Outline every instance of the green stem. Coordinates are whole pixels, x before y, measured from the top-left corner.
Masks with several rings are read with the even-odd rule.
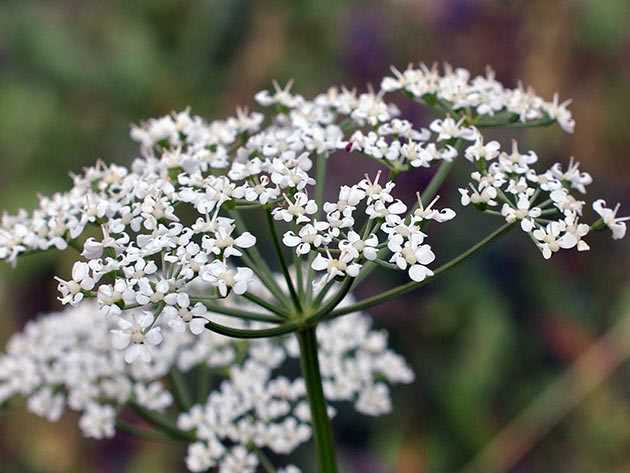
[[[317,155],[316,175],[315,200],[317,204],[318,208],[317,209],[316,218],[319,219],[322,211],[324,195],[326,175],[326,170],[328,158],[322,155]]]
[[[301,256],[294,252],[294,265],[296,276],[296,282],[298,295],[300,300],[304,301],[304,280],[302,260]]]
[[[251,256],[245,251],[240,257],[246,265],[254,272],[261,282],[278,302],[278,304],[286,307],[290,307],[290,303],[277,284],[272,274],[267,272],[261,264],[257,264]]]
[[[284,256],[273,218],[271,212],[267,209],[266,215],[274,247],[281,265],[282,271],[286,281],[292,299],[295,307],[298,312],[302,312],[302,306],[293,284],[286,261]]]
[[[206,328],[222,335],[234,338],[249,339],[273,337],[290,333],[296,330],[300,327],[301,323],[300,321],[294,320],[285,324],[266,329],[241,329],[230,327],[210,321],[206,322]]]
[[[134,425],[120,419],[116,421],[116,429],[119,431],[124,432],[147,441],[169,442],[173,442],[174,440],[160,432],[144,429],[139,428]]]
[[[274,278],[273,273],[261,255],[256,246],[254,246],[244,251],[244,260],[256,273],[263,283],[279,302],[284,304],[287,303],[286,297]],[[240,233],[247,231],[247,227],[240,215],[237,211],[231,211],[230,215],[234,220]]]
[[[312,309],[313,308],[317,308],[320,306],[330,289],[335,285],[336,281],[334,279],[326,283],[322,288],[317,294],[313,300],[311,304]]]
[[[194,297],[190,299],[194,302],[201,302],[210,312],[214,312],[220,314],[242,319],[247,320],[259,321],[273,323],[281,323],[285,319],[272,314],[261,314],[240,309],[227,307],[222,305],[214,304],[203,298]]]
[[[328,158],[322,155],[318,155],[316,173],[315,200],[317,204],[317,209],[316,218],[319,219],[323,209],[326,174],[326,170]],[[315,256],[309,255],[307,259],[307,272],[305,290],[306,292],[305,296],[307,302],[310,302],[313,296],[313,289],[312,285],[315,275],[315,271],[310,267]]]
[[[325,305],[318,309],[317,312],[306,320],[306,324],[307,324],[313,327],[320,321],[327,317],[347,295],[350,291],[353,285],[353,278],[347,277],[339,290],[330,300],[325,303]]]
[[[336,473],[337,469],[335,457],[335,447],[331,423],[328,414],[326,402],[324,395],[318,357],[318,349],[316,335],[316,327],[311,327],[297,333],[300,349],[301,367],[307,390],[311,414],[311,421],[319,465],[320,473]]]
[[[196,374],[195,378],[196,382],[196,402],[199,404],[205,404],[207,400],[210,387],[210,369],[206,362],[202,362],[195,368]]]
[[[438,275],[452,268],[462,262],[476,253],[485,246],[511,229],[515,223],[507,223],[502,226],[470,248],[441,266],[435,270],[433,275],[419,282],[412,281],[363,300],[357,303],[334,310],[324,317],[327,319],[366,309],[397,297],[432,282]]]
[[[277,473],[277,471],[270,460],[261,449],[256,447],[255,451],[259,459],[260,464],[263,468],[266,473]]]
[[[454,165],[455,161],[443,161],[427,186],[421,194],[421,200],[424,205],[428,204],[435,195],[447,177]],[[455,147],[460,152],[463,141],[459,140]],[[410,212],[411,216],[416,207],[414,207]]]
[[[196,441],[196,436],[191,432],[186,432],[179,429],[173,423],[156,412],[147,409],[133,401],[129,403],[130,408],[141,418],[174,440],[179,440],[189,442]]]
[[[260,306],[277,315],[283,318],[288,318],[288,313],[284,309],[265,300],[251,293],[248,292],[243,294],[243,297],[253,303]]]
[[[172,368],[168,375],[172,387],[174,399],[181,411],[188,411],[192,404],[191,397],[183,374],[177,368]]]

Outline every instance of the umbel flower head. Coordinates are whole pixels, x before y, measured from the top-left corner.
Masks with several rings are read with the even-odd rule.
[[[67,409],[80,412],[79,427],[85,436],[98,439],[111,437],[134,412],[150,420],[152,413],[161,415],[177,413],[172,428],[189,444],[186,463],[190,471],[205,471],[220,464],[222,472],[255,472],[259,462],[256,450],[263,449],[285,456],[312,437],[304,379],[291,374],[291,361],[300,356],[297,341],[289,336],[253,340],[245,342],[206,331],[199,335],[173,329],[165,322],[151,329],[169,333],[162,344],[147,345],[151,358],[140,356],[128,363],[129,348],[126,353],[119,350],[120,329],[113,318],[99,317],[95,303],[89,302],[61,313],[47,315],[27,324],[24,331],[9,339],[6,353],[0,356],[0,404],[14,396],[25,396],[30,411],[51,421],[57,421]],[[387,333],[372,329],[369,316],[355,314],[322,324],[318,332],[322,376],[327,399],[338,406],[354,406],[356,412],[376,417],[392,410],[388,385],[412,382],[413,374],[403,359],[387,347]],[[205,369],[213,379],[209,392],[195,404],[177,407],[168,378],[174,372],[181,376],[188,376]],[[137,309],[130,312],[141,321],[148,316]],[[248,464],[239,468],[229,466],[246,459]],[[228,317],[213,314],[213,319],[225,321]],[[266,324],[240,322],[241,327]]]
[[[429,283],[513,228],[524,232],[546,259],[561,250],[588,251],[592,232],[609,228],[615,240],[625,236],[627,217],[618,216],[619,206],[609,209],[601,198],[591,205],[598,219],[589,222],[585,193],[593,178],[572,157],[567,164],[541,165],[538,155],[515,141],[506,145],[483,136],[485,128],[532,128],[556,124],[571,134],[576,126],[566,101],[546,100],[524,86],[509,88],[497,81],[492,70],[474,78],[466,69],[420,65],[384,77],[379,90],[358,91],[336,86],[310,99],[292,92],[292,83],[255,94],[258,110],[238,109],[234,117],[209,122],[187,110],[132,126],[131,137],[140,144],[139,156],[127,167],[100,162],[74,176],[71,191],[41,198],[37,210],[2,216],[0,224],[0,259],[15,265],[20,256],[54,248],[79,250],[70,274],[57,277],[61,303],[76,306],[94,298],[97,308],[89,310],[90,325],[112,336],[111,345],[130,366],[115,369],[136,375],[153,366],[149,380],[164,375],[174,362],[163,363],[164,351],[174,352],[183,339],[206,357],[218,356],[230,368],[228,381],[205,401],[206,405],[179,418],[181,428],[195,431],[187,465],[199,472],[220,461],[222,471],[250,471],[257,461],[251,445],[287,452],[306,439],[308,412],[295,403],[307,390],[322,471],[336,472],[324,400],[359,396],[355,406],[365,413],[388,411],[386,386],[378,383],[357,391],[353,380],[365,375],[362,362],[352,363],[342,382],[321,385],[326,375],[326,343],[337,339],[343,353],[343,341],[321,323],[374,306]],[[458,184],[459,202],[501,222],[502,226],[446,263],[432,244],[430,230],[437,224],[457,225],[456,211],[440,205],[450,197],[436,195],[453,166],[468,166],[470,181]],[[377,162],[382,168],[332,190],[324,188],[328,159],[346,159],[349,152]],[[410,281],[346,306],[339,304],[376,269],[402,272]],[[66,402],[59,390],[33,377],[24,389],[32,409],[55,419]],[[290,334],[296,333],[281,349],[268,342],[248,342],[250,363],[227,355],[208,340],[216,334],[253,341]],[[437,168],[429,184],[409,203],[396,193],[396,177],[415,168]],[[91,404],[86,408],[81,427],[95,436],[110,436],[116,405]],[[299,351],[306,386],[283,381],[271,386],[270,372]],[[432,111],[436,117],[424,124],[412,123],[386,98],[397,93]],[[132,389],[135,403],[148,398],[163,408],[171,398],[153,383]],[[77,317],[59,315],[70,334]],[[239,391],[253,386],[261,398],[252,399]],[[337,331],[361,322],[334,321]],[[242,420],[251,414],[266,419],[262,424]],[[274,276],[273,267],[281,269],[282,283]],[[255,287],[258,280],[265,290],[263,297]],[[278,416],[288,420],[269,425]],[[268,241],[276,254],[269,257]]]

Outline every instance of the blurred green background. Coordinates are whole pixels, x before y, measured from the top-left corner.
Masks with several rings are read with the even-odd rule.
[[[519,1],[429,0],[349,1],[331,0],[261,0],[49,1],[3,0],[0,7],[0,207],[11,211],[36,204],[36,194],[68,189],[68,173],[99,160],[128,164],[136,149],[128,137],[128,124],[191,106],[194,113],[214,118],[231,113],[237,105],[251,105],[253,94],[275,80],[296,79],[296,91],[309,96],[337,82],[351,85],[376,84],[392,63],[447,61],[479,73],[490,63],[501,80],[513,85],[520,79],[548,98],[556,91],[575,100],[572,107],[577,122],[576,135],[564,135],[557,127],[519,135],[548,164],[574,155],[595,178],[590,195],[621,203],[630,215],[628,111],[630,107],[630,2],[626,0]],[[615,242],[600,236],[591,237],[591,253],[558,255],[547,263],[523,235],[512,235],[483,255],[426,289],[372,311],[378,325],[390,330],[392,342],[410,360],[418,378],[414,385],[396,389],[396,413],[373,421],[343,413],[335,421],[346,473],[454,473],[462,470],[485,446],[492,445],[484,472],[630,473],[630,365],[625,361],[630,351],[630,335],[616,327],[609,338],[601,338],[619,319],[630,315],[630,253],[627,241]],[[140,442],[123,435],[107,442],[82,441],[72,416],[52,426],[17,408],[0,412],[0,473],[183,472],[182,453],[175,447]],[[52,274],[69,271],[65,256],[43,255],[24,260],[15,271],[0,268],[0,343],[38,313],[58,309]],[[466,175],[454,175],[442,198],[460,211],[460,223],[442,226],[433,239],[441,259],[457,253],[494,224],[457,205],[456,188]],[[401,192],[409,197],[428,176],[421,172],[400,179]],[[332,169],[337,183],[354,174],[348,161],[337,160]],[[383,276],[361,290],[364,295],[392,282]],[[513,419],[533,402],[538,408],[514,424]],[[590,388],[595,387],[575,409],[566,408]],[[578,360],[595,343],[591,358]],[[421,122],[424,115],[405,112]],[[511,136],[498,135],[506,144]]]

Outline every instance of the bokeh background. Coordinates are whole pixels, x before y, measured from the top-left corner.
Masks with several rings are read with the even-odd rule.
[[[519,1],[429,0],[350,1],[332,0],[251,0],[55,1],[3,0],[0,4],[0,207],[11,211],[36,204],[36,194],[68,189],[68,174],[98,159],[125,164],[135,156],[128,134],[128,124],[190,106],[195,113],[210,117],[230,114],[237,105],[251,105],[253,94],[275,80],[296,79],[296,91],[309,96],[336,82],[351,85],[377,84],[391,64],[443,61],[481,73],[487,63],[495,67],[499,79],[514,85],[519,78],[549,98],[555,91],[572,98],[577,127],[573,136],[554,128],[524,132],[519,136],[548,164],[574,156],[596,177],[591,192],[630,209],[629,117],[630,103],[630,2],[626,0]],[[630,335],[618,321],[630,316],[630,246],[594,236],[590,254],[559,254],[547,263],[525,237],[514,234],[430,287],[372,311],[378,325],[391,331],[392,343],[410,360],[418,378],[414,385],[395,389],[396,407],[394,414],[373,421],[342,413],[335,422],[346,473],[446,473],[467,472],[526,473],[630,473]],[[184,472],[178,447],[140,442],[122,434],[108,442],[82,441],[71,416],[53,426],[37,419],[18,404],[0,412],[0,473]],[[69,270],[68,256],[47,254],[24,260],[15,271],[0,268],[0,343],[38,314],[59,308],[52,275]],[[469,209],[461,210],[461,223],[441,226],[433,241],[444,259],[465,247],[493,225]],[[401,191],[409,197],[429,176],[421,172],[401,179]],[[444,201],[458,208],[456,188],[466,177],[455,174],[442,194]],[[334,183],[347,179],[355,165],[338,159],[332,169]],[[392,282],[386,274],[361,290],[365,295]],[[296,461],[310,463],[307,448]],[[419,123],[427,116],[406,110]],[[485,450],[485,464],[474,460]],[[507,144],[510,136],[497,135]]]

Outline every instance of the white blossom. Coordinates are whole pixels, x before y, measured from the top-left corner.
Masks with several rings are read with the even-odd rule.
[[[617,213],[619,210],[621,204],[617,204],[614,208],[606,208],[606,202],[602,199],[598,199],[593,204],[593,208],[600,216],[603,222],[611,231],[614,239],[620,239],[624,237],[626,233],[626,221],[630,219],[630,217],[617,217]]]

